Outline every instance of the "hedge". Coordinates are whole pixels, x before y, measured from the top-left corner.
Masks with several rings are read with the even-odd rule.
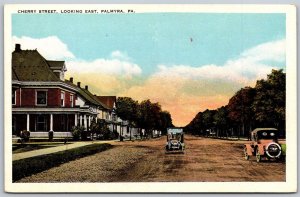
[[[73,160],[87,156],[100,152],[104,151],[112,147],[112,146],[113,145],[104,143],[105,144],[92,144],[85,146],[67,150],[62,151],[50,154],[37,156],[29,158],[13,161],[13,166],[12,181],[15,182],[23,178],[49,169],[53,167],[55,167]]]

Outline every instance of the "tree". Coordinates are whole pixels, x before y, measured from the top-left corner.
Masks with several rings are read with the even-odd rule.
[[[97,124],[94,118],[93,118],[91,122],[90,128],[91,134],[91,139],[93,139],[95,133],[97,136],[99,134],[99,130],[100,130],[99,124]]]
[[[203,117],[202,122],[204,130],[205,128],[206,135],[207,133],[208,135],[207,130],[212,131],[210,130],[214,130],[213,125],[214,127],[213,121],[213,117],[216,111],[215,110],[211,110],[207,109],[203,112]]]
[[[161,111],[160,113],[159,111],[160,121],[160,125],[158,126],[158,130],[162,131],[162,134],[167,134],[167,128],[169,127],[173,127],[171,116],[171,114],[167,111]]]
[[[245,136],[245,132],[246,126],[249,130],[248,134],[252,129],[253,119],[254,114],[252,108],[251,108],[256,92],[254,88],[249,87],[245,87],[240,90],[229,100],[228,109],[229,113],[228,115],[230,119],[238,125],[238,136],[240,137],[241,133],[239,132],[242,131],[242,136]]]
[[[138,116],[137,107],[138,109],[138,102],[129,97],[118,97],[116,104],[117,105],[116,114],[123,120],[127,120],[128,122],[127,129],[129,129],[130,135],[130,141],[131,139],[131,128],[137,120]]]
[[[255,114],[255,119],[260,126],[269,127],[274,127],[278,128],[283,131],[283,134],[285,134],[285,124],[286,116],[285,112],[286,106],[286,75],[281,68],[280,70],[272,70],[271,74],[267,75],[267,80],[258,80],[255,87],[257,92],[253,103],[252,108]]]
[[[153,131],[154,129],[158,129],[161,127],[162,123],[160,118],[161,107],[159,103],[151,103],[149,99],[147,100],[145,100],[140,103],[140,111],[139,124],[145,131],[148,137],[150,133],[152,138],[153,136]]]
[[[213,117],[213,122],[215,126],[217,129],[217,137],[219,137],[220,135],[220,131],[221,133],[222,138],[223,136],[224,138],[224,130],[228,129],[227,128],[228,120],[228,113],[226,107],[222,106],[220,109],[219,107]]]

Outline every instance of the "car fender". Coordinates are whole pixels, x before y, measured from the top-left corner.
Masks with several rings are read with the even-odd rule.
[[[260,155],[264,155],[265,154],[264,145],[260,144],[258,144],[257,147],[258,150]]]
[[[244,147],[245,149],[246,147],[247,153],[249,156],[253,155],[253,150],[250,144],[245,144]]]

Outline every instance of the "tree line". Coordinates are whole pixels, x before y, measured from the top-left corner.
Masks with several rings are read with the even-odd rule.
[[[278,70],[273,69],[271,73],[267,75],[267,79],[258,80],[254,88],[250,87],[245,87],[236,92],[234,96],[229,99],[229,103],[226,105],[214,110],[207,109],[203,112],[199,112],[189,124],[184,127],[185,132],[197,135],[207,136],[212,135],[218,137],[246,137],[250,138],[250,133],[253,129],[261,127],[267,127],[278,128],[280,137],[285,137],[286,103],[286,75],[282,69]]]
[[[129,131],[131,138],[131,130],[133,127],[138,129],[141,137],[153,137],[153,130],[157,130],[162,132],[162,134],[166,134],[168,127],[173,127],[171,115],[168,111],[163,111],[159,102],[153,103],[148,99],[141,102],[136,101],[129,97],[118,97],[116,104],[116,115],[122,119],[128,122],[127,128]],[[142,129],[144,129],[144,134],[142,134]]]

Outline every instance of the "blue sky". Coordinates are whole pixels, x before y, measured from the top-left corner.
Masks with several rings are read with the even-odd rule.
[[[264,78],[274,69],[285,69],[285,56],[286,52],[285,43],[286,32],[285,23],[285,14],[244,14],[188,13],[140,13],[138,14],[99,14],[95,15],[85,14],[13,14],[12,19],[12,48],[15,43],[20,43],[23,49],[37,49],[46,59],[66,60],[67,71],[66,77],[74,77],[75,82],[80,80],[83,85],[89,85],[90,90],[99,95],[107,95],[128,96],[140,101],[147,99],[161,104],[163,109],[170,111],[174,122],[176,126],[184,126],[200,111],[207,109],[215,109],[227,104],[230,97],[242,87],[255,85],[256,80]]]
[[[136,63],[142,67],[144,74],[152,73],[157,64],[164,64],[168,65],[179,64],[187,64],[192,66],[196,66],[208,64],[222,64],[230,58],[235,58],[244,50],[265,42],[285,38],[285,14],[219,14],[175,13],[149,14],[144,14],[124,15],[120,14],[110,15],[86,15],[64,14],[40,15],[26,14],[17,14],[13,16],[13,35],[18,36],[28,36],[34,38],[42,38],[55,35],[63,42],[67,44],[69,49],[78,59],[91,60],[101,57],[108,57],[112,51],[118,50],[124,52]]]

